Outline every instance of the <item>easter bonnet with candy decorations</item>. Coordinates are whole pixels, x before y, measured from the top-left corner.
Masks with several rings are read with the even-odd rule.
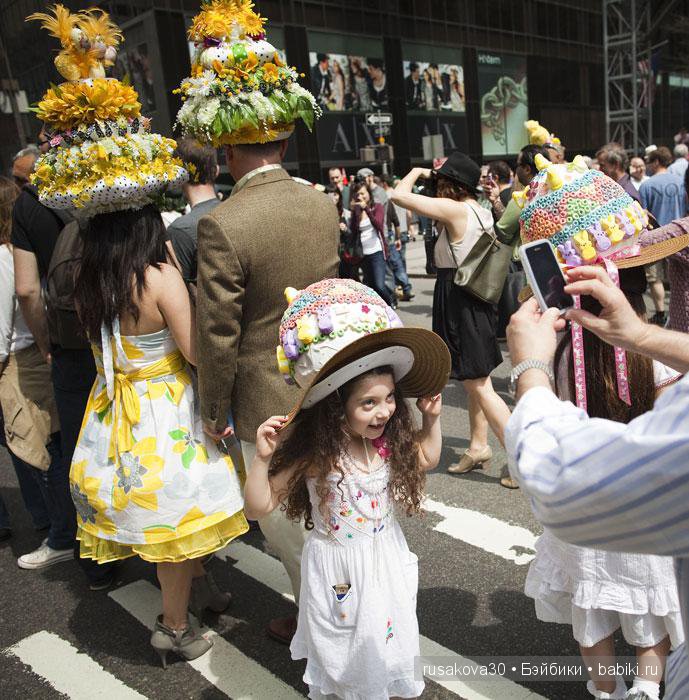
[[[525,243],[544,239],[550,242],[563,269],[595,264],[604,266],[612,279],[619,285],[622,271],[622,289],[625,281],[624,271],[638,269],[638,273],[625,275],[630,280],[634,276],[634,286],[645,285],[641,268],[676,253],[689,245],[689,234],[654,243],[647,244],[644,235],[649,226],[649,218],[644,209],[626,193],[619,184],[599,171],[589,169],[583,157],[577,155],[571,163],[554,164],[539,154],[534,158],[538,172],[532,181],[523,191],[514,193],[513,197],[522,209],[520,220],[521,239]],[[630,403],[625,351],[615,347],[618,396],[626,405]],[[577,366],[583,366],[584,356],[581,326],[572,323],[572,346]],[[580,371],[575,382],[576,403],[583,408],[587,405],[585,378]],[[532,293],[528,287],[519,297],[522,301]],[[581,300],[575,297],[575,305],[580,305]]]

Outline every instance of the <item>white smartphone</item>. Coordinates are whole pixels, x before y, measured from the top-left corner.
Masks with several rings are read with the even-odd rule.
[[[563,312],[573,307],[574,301],[571,295],[567,294],[564,290],[566,282],[552,246],[547,240],[539,240],[522,245],[519,249],[519,255],[522,262],[527,279],[540,306],[543,311],[554,307]]]

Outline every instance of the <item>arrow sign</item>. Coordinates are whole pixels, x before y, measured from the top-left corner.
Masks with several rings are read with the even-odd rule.
[[[391,126],[393,123],[393,115],[390,113],[384,113],[381,112],[377,113],[368,113],[366,116],[366,123],[371,126]]]

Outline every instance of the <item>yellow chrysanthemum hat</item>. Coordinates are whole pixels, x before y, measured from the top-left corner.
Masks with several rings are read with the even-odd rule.
[[[128,84],[105,76],[105,68],[113,64],[121,34],[103,10],[92,9],[73,14],[57,3],[50,13],[34,13],[26,20],[40,20],[44,28],[60,40],[62,49],[55,60],[56,69],[68,81],[58,86],[52,85],[34,110],[38,118],[43,121],[50,138],[50,150],[38,160],[32,182],[37,186],[41,202],[50,208],[82,210],[87,215],[143,207],[151,201],[151,197],[172,184],[180,184],[189,178],[180,160],[174,157],[175,141],[150,132],[150,120],[141,116],[137,92]]]
[[[275,49],[266,39],[263,30],[265,19],[256,13],[250,0],[204,0],[199,14],[195,17],[189,30],[189,37],[196,47],[191,76],[183,81],[177,91],[184,103],[177,116],[177,124],[184,135],[214,146],[271,142],[288,138],[294,129],[296,120],[301,118],[310,130],[321,112],[312,94],[297,83],[298,74],[295,68],[286,66]]]

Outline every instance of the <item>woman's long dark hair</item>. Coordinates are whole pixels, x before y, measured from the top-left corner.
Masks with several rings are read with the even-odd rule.
[[[166,261],[166,240],[164,224],[157,208],[152,204],[141,209],[99,214],[81,224],[83,250],[80,268],[75,281],[74,298],[81,322],[88,336],[92,339],[100,338],[100,328],[103,323],[112,331],[113,322],[117,316],[130,315],[138,322],[140,313],[136,301],[140,298],[145,288],[145,273],[149,265],[159,269],[161,263]]]
[[[626,423],[652,409],[655,399],[655,388],[653,364],[650,358],[630,352],[626,352],[631,406],[622,401],[618,395],[614,348],[584,328],[583,332],[588,416]],[[556,392],[559,397],[566,393],[572,400],[575,395],[574,363],[572,358],[571,333],[566,333],[558,345],[555,357],[556,379]],[[642,293],[645,283],[643,268],[633,268],[629,270],[621,270],[622,288],[628,300],[638,315],[645,319],[646,311]],[[581,296],[581,308],[598,315],[602,308],[593,297]],[[566,392],[563,385],[564,377],[557,371],[566,355],[567,366]],[[625,289],[624,279],[637,277],[633,290]]]
[[[338,198],[336,203],[336,207],[339,215],[341,217],[343,216],[343,212],[344,206],[342,194],[338,188],[331,185],[325,186],[325,194],[329,195],[333,194],[337,194]]]
[[[316,476],[316,491],[321,502],[321,515],[326,521],[327,475],[334,472],[339,474],[338,487],[345,475],[340,461],[349,439],[344,407],[356,385],[364,376],[393,374],[392,367],[380,367],[350,381],[334,393],[307,409],[301,411],[290,434],[277,449],[272,458],[269,472],[272,476],[296,464],[296,469],[288,484],[285,502],[287,517],[295,522],[305,518],[306,529],[313,529],[312,509],[306,484],[308,476]],[[390,470],[389,493],[405,507],[408,515],[420,512],[426,473],[418,467],[418,437],[409,405],[396,386],[395,391],[396,409],[385,428],[385,436],[392,454],[389,459]]]

